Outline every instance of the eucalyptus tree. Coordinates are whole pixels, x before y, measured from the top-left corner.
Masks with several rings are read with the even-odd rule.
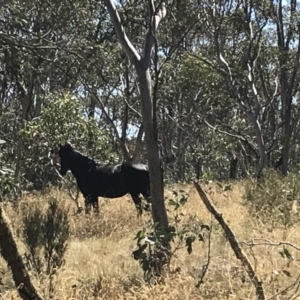
[[[258,155],[260,160],[259,172],[270,165],[270,155],[276,150],[282,148],[283,173],[286,173],[289,152],[291,133],[291,116],[293,108],[292,99],[296,95],[299,79],[298,69],[299,59],[299,34],[297,26],[297,9],[296,1],[288,1],[285,5],[280,1],[262,2],[246,1],[242,0],[234,1],[225,0],[217,3],[213,1],[202,1],[199,19],[205,32],[197,41],[197,45],[202,45],[199,59],[219,72],[223,77],[230,93],[236,104],[237,108],[251,125],[255,139],[248,135],[244,137]]]
[[[143,52],[141,56],[130,41],[124,30],[116,7],[113,2],[109,0],[105,0],[105,4],[110,14],[111,20],[114,25],[118,39],[124,51],[134,66],[137,74],[141,100],[141,108],[143,120],[143,127],[144,127],[150,178],[150,188],[151,196],[153,221],[158,224],[159,228],[168,228],[168,220],[164,202],[163,184],[160,155],[158,144],[157,133],[153,119],[153,118],[156,113],[155,109],[153,112],[151,77],[150,70],[152,51],[155,41],[155,36],[157,28],[161,20],[166,14],[166,8],[164,3],[157,7],[156,8],[153,1],[149,1],[149,6],[150,20],[146,34]]]

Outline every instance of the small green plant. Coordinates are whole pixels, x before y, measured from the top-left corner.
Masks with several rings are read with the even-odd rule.
[[[293,211],[293,207],[296,203],[298,206],[300,199],[300,176],[297,174],[291,173],[286,176],[283,176],[274,170],[269,169],[264,171],[263,179],[257,182],[247,181],[245,185],[245,193],[244,197],[247,201],[250,207],[250,211],[256,216],[260,217],[262,221],[273,226],[280,224],[286,227],[293,225],[298,218]]]
[[[0,166],[0,201],[3,201],[3,199],[7,199],[12,200],[16,199],[20,194],[20,190],[19,185],[14,182],[14,171],[4,166]]]
[[[144,228],[137,233],[134,239],[137,240],[137,249],[132,254],[134,259],[138,261],[144,272],[144,277],[147,282],[151,282],[162,273],[162,266],[169,267],[170,262],[176,251],[185,247],[186,247],[188,253],[192,254],[192,246],[195,241],[204,241],[203,234],[200,232],[204,229],[209,229],[207,225],[202,225],[201,229],[196,231],[192,229],[187,225],[182,225],[182,217],[185,215],[179,210],[186,204],[189,196],[182,191],[180,195],[177,191],[173,191],[173,198],[168,201],[168,205],[173,208],[174,216],[170,223],[169,227],[163,231],[157,228],[157,224],[149,221]],[[172,243],[173,248],[170,247]]]
[[[209,171],[207,172],[203,172],[202,178],[206,184],[207,182],[208,184],[208,182],[216,180],[218,177],[217,173],[213,171]]]
[[[41,208],[37,206],[31,208],[23,218],[23,236],[27,249],[25,256],[25,260],[29,268],[36,271],[39,279],[43,282],[45,278],[49,278],[49,294],[53,293],[54,289],[54,276],[58,270],[65,262],[64,257],[67,247],[67,242],[69,235],[70,227],[68,219],[68,211],[61,207],[56,198],[50,198],[47,209],[43,212]]]

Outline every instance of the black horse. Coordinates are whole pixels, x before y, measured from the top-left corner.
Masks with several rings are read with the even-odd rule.
[[[95,212],[99,213],[98,196],[113,198],[121,197],[128,193],[130,194],[140,215],[142,214],[142,202],[139,195],[142,194],[144,196],[148,203],[150,203],[150,184],[148,166],[140,163],[136,164],[126,162],[116,165],[102,165],[96,162],[92,159],[75,150],[69,142],[64,145],[59,144],[57,151],[61,162],[60,174],[64,177],[68,170],[70,170],[76,179],[78,187],[82,193],[85,199],[85,210],[87,214],[93,205]]]

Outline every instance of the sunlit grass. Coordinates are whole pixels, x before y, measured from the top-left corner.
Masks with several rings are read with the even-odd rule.
[[[175,188],[186,191],[190,196],[188,201],[181,211],[184,215],[182,223],[198,222],[210,225],[212,221],[211,259],[208,271],[200,288],[196,288],[197,277],[201,274],[202,267],[207,261],[208,241],[195,243],[192,254],[189,255],[185,249],[179,250],[173,258],[171,266],[171,273],[166,276],[159,285],[147,285],[143,279],[143,273],[138,264],[131,256],[136,244],[134,239],[136,232],[142,228],[150,218],[150,214],[144,214],[141,218],[137,218],[137,214],[131,199],[127,196],[122,198],[109,200],[101,199],[100,204],[100,216],[73,215],[76,206],[66,194],[53,189],[47,196],[28,195],[21,200],[17,208],[7,205],[3,206],[10,219],[18,240],[19,251],[24,252],[25,248],[21,240],[21,215],[24,207],[38,204],[42,208],[47,202],[50,197],[57,197],[70,212],[71,234],[66,259],[66,263],[58,273],[55,283],[55,299],[221,299],[256,299],[255,291],[240,263],[236,258],[222,230],[216,221],[212,219],[192,185],[182,185]],[[271,231],[266,229],[259,219],[251,217],[242,197],[243,193],[243,188],[241,184],[233,184],[231,190],[224,193],[214,184],[203,186],[217,208],[223,215],[240,241],[244,241],[262,237],[276,242],[287,240],[292,243],[300,245],[300,233],[297,225],[287,229],[278,227]],[[244,247],[245,252],[263,281],[267,296],[271,296],[293,283],[299,275],[299,253],[295,250],[288,248],[295,258],[292,262],[278,254],[282,247],[261,245],[250,249]],[[0,257],[0,287],[1,299],[18,299],[10,273],[4,262]],[[42,285],[35,278],[34,282],[41,293],[47,299],[47,284]],[[167,187],[165,194],[166,198],[172,198],[172,188]],[[171,221],[173,216],[172,207],[168,206]],[[290,295],[288,291],[281,299]]]

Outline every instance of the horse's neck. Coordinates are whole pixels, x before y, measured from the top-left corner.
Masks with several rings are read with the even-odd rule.
[[[72,173],[76,178],[77,180],[87,173],[92,169],[92,160],[90,163],[89,160],[87,158],[80,155],[79,155],[74,159],[73,164],[70,169]]]

